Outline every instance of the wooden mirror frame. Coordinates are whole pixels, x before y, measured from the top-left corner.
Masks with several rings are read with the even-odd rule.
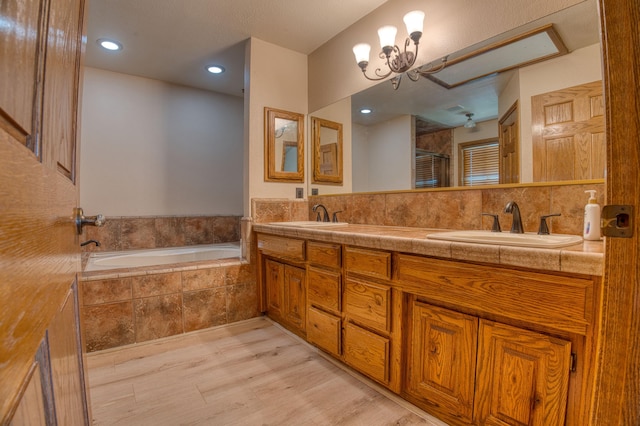
[[[325,183],[343,185],[343,124],[315,117],[311,117],[313,155],[312,159],[313,177],[312,183]],[[335,153],[333,157],[335,162],[334,167],[335,173],[328,174],[323,171],[321,130],[322,132],[322,127],[337,130],[337,139],[335,143]]]
[[[265,161],[264,170],[264,181],[287,182],[304,182],[304,114],[286,111],[268,107],[264,107],[264,129],[265,133],[264,138],[265,143],[264,148],[264,157]],[[284,158],[283,146],[279,153],[276,148],[276,119],[290,120],[296,122],[297,126],[296,138],[297,148],[297,171],[281,171],[276,165],[276,158]]]

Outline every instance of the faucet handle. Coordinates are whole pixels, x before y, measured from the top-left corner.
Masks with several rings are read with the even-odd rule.
[[[539,229],[537,233],[539,235],[549,235],[550,233],[546,220],[549,217],[561,216],[561,214],[559,213],[554,213],[556,214],[542,215],[540,218],[540,222]]]
[[[493,217],[493,222],[491,231],[494,232],[501,232],[501,226],[500,228],[499,218],[498,214],[482,213],[483,216],[489,216]]]
[[[337,211],[333,212],[332,218],[332,222],[336,223],[339,222],[337,215],[337,214],[343,212],[341,211]]]

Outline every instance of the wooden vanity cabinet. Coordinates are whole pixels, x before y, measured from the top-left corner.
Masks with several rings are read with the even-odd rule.
[[[306,243],[302,240],[292,239],[267,235],[258,235],[258,248],[261,253],[260,260],[260,270],[264,287],[264,309],[269,316],[297,334],[304,337],[306,333],[307,297],[305,269],[301,263],[305,260],[304,247]]]
[[[588,397],[579,379],[587,373],[589,355],[578,342],[584,342],[591,334],[594,281],[590,279],[442,260],[402,254],[398,256],[397,277],[406,294],[406,364],[402,396],[433,413],[437,413],[452,424],[507,425],[550,425],[582,424],[579,400]],[[575,357],[582,360],[577,372],[573,363]],[[567,407],[571,400],[573,412],[568,414]],[[573,379],[573,394],[569,388]]]
[[[308,241],[307,246],[307,252],[308,264],[307,269],[308,299],[307,340],[311,343],[339,358],[342,353],[342,291],[341,248],[340,244],[334,244]]]

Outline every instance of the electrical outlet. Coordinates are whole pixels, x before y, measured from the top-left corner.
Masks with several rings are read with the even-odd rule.
[[[318,188],[312,188],[312,194],[310,195],[318,195]]]
[[[296,188],[296,198],[298,199],[302,199],[304,196],[303,188]]]

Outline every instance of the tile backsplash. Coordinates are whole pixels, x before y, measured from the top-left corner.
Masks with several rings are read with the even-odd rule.
[[[503,231],[509,231],[512,221],[511,215],[503,212],[508,201],[516,201],[520,208],[524,230],[528,232],[537,232],[541,216],[559,212],[561,216],[547,219],[550,231],[556,233],[582,235],[584,206],[589,198],[583,191],[595,188],[599,205],[604,205],[604,183],[578,183],[567,184],[539,184],[506,186],[490,188],[460,188],[440,190],[424,190],[311,196],[308,202],[272,199],[253,199],[253,221],[257,223],[298,220],[315,220],[315,213],[310,209],[317,203],[324,204],[330,213],[341,211],[338,215],[339,220],[355,224],[363,224],[452,229],[491,229],[493,219],[481,213],[498,214]]]

